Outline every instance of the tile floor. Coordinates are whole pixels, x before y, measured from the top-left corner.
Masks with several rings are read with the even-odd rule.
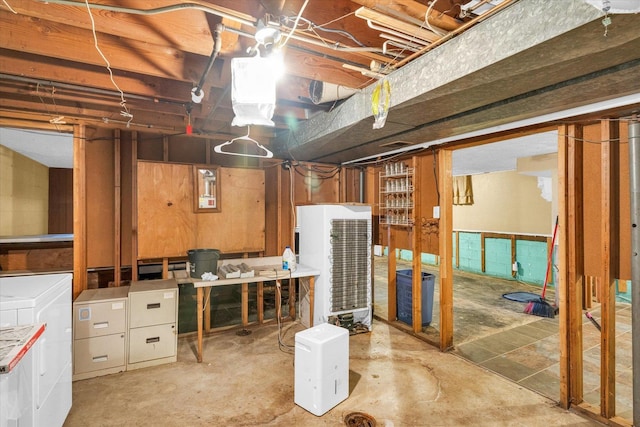
[[[454,271],[454,349],[452,353],[500,375],[516,383],[554,400],[559,401],[559,348],[558,317],[553,319],[539,317],[523,313],[525,304],[506,300],[501,294],[517,291],[541,292],[540,288],[515,281],[496,279],[460,271]],[[631,306],[620,302],[616,307],[616,415],[632,420],[631,326]],[[599,377],[600,361],[600,332],[585,316],[583,324],[584,376],[584,399],[588,403],[599,407],[600,391]],[[374,297],[374,315],[387,321],[387,257],[376,257],[375,264]],[[423,264],[423,271],[436,275],[431,324],[423,328],[424,338],[432,342],[438,342],[438,271],[436,267]],[[397,269],[411,268],[410,263],[398,259]],[[600,321],[599,308],[597,304],[591,311],[594,318]],[[555,301],[552,287],[547,293],[546,298],[549,302]]]

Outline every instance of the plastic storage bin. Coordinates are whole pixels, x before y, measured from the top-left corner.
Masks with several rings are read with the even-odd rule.
[[[400,270],[396,271],[397,311],[397,318],[401,321],[410,325],[413,325],[412,316],[412,269]],[[426,326],[430,324],[432,319],[435,277],[433,274],[422,272],[422,326]]]

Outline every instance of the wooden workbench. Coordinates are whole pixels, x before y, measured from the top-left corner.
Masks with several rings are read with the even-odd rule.
[[[205,304],[208,308],[211,303],[210,298],[212,287],[230,285],[243,285],[243,299],[244,297],[244,289],[251,283],[256,283],[260,285],[264,282],[273,281],[279,282],[284,279],[309,279],[310,325],[313,326],[314,286],[315,278],[321,271],[298,264],[296,270],[292,272],[282,270],[282,257],[270,257],[227,259],[219,261],[218,265],[229,264],[236,265],[244,263],[253,268],[255,272],[254,277],[211,280],[194,280],[193,284],[196,289],[197,307],[198,340],[197,351],[197,361],[202,363],[203,347],[203,332],[210,332],[210,321],[205,321]],[[276,317],[281,316],[279,303],[276,307]]]

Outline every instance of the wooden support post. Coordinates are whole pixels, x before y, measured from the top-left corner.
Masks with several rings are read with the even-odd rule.
[[[241,288],[241,309],[242,325],[244,326],[248,325],[248,283],[242,283]],[[277,300],[276,309],[278,311],[279,304]]]
[[[296,310],[295,306],[296,296],[296,286],[299,279],[289,279],[288,283],[289,289],[289,302],[288,300],[289,308],[289,316],[292,320],[296,320]]]
[[[87,289],[87,230],[86,181],[86,129],[85,125],[76,125],[74,129],[73,152],[73,219],[74,247],[73,253],[74,263],[73,292],[73,299],[75,300],[83,290]]]
[[[137,132],[133,131],[131,137],[131,177],[132,217],[131,256],[131,281],[138,281],[137,247],[138,231],[138,226],[137,221],[138,217],[137,212],[137,175],[138,168],[137,151]]]
[[[120,286],[121,282],[121,216],[122,212],[121,203],[121,147],[120,130],[116,129],[114,132],[114,219],[114,286]]]
[[[162,277],[163,279],[167,279],[169,275],[169,259],[165,257],[162,260]]]
[[[571,404],[581,403],[583,399],[582,320],[582,289],[584,258],[582,185],[583,173],[582,127],[578,125],[561,125],[558,130],[559,135],[558,144],[559,216],[559,272],[558,276],[559,310],[560,319],[559,326],[560,352],[560,405],[567,410]]]
[[[388,321],[395,321],[397,317],[397,294],[396,271],[396,258],[395,235],[391,225],[386,225],[388,246],[388,258],[387,256],[388,265]]]
[[[168,162],[169,160],[169,137],[165,135],[162,137],[163,147],[163,162]]]
[[[618,250],[619,246],[618,241],[619,231],[618,227],[619,209],[619,127],[618,122],[604,120],[600,123],[601,131],[600,153],[602,170],[601,181],[601,253],[602,257],[600,265],[601,307],[601,392],[600,405],[601,415],[608,419],[615,416],[615,292],[615,282],[619,265]]]
[[[484,232],[481,232],[480,235],[481,255],[481,271],[484,272],[486,271],[486,265],[485,246],[485,242],[486,236]]]
[[[244,326],[248,325],[248,302],[249,298],[248,297],[249,293],[248,282],[246,282],[241,284],[241,313],[242,325]],[[280,304],[280,300],[278,298],[276,301],[276,312]],[[242,258],[249,258],[249,253],[244,253]]]
[[[204,328],[205,332],[209,333],[211,329],[211,306],[212,304],[211,299],[211,295],[212,287],[205,287],[205,302],[200,313],[204,315]],[[197,289],[202,289],[201,287]]]
[[[282,297],[281,288],[281,282],[278,278],[278,280],[276,280],[275,298],[276,302],[275,307],[275,317],[277,322],[280,322],[282,317],[281,308],[282,310],[281,303],[281,295]]]
[[[440,276],[440,283],[439,287],[440,295],[440,348],[443,352],[453,346],[453,280],[452,257],[452,212],[453,208],[452,151],[448,150],[438,150],[438,169],[440,200],[440,219],[439,242],[439,253],[441,262],[439,270]]]
[[[264,321],[264,283],[262,282],[258,282],[257,285],[257,309],[258,323],[263,323]]]
[[[421,181],[420,157],[415,156],[412,158],[414,170],[413,182],[414,191],[413,195],[414,201],[414,209],[412,215],[411,221],[413,225],[411,229],[412,251],[412,309],[412,315],[413,331],[417,333],[422,331],[422,292],[427,292],[422,287],[421,255],[422,251],[422,238],[417,220],[423,216],[420,210],[421,202],[420,197],[421,195],[420,186],[414,184]]]
[[[204,289],[201,287],[197,287],[196,290],[196,314],[198,325],[197,332],[198,330],[197,353],[197,362],[200,363],[202,362],[203,346],[203,329],[201,326],[203,323],[203,310],[204,306],[203,302],[204,294]]]

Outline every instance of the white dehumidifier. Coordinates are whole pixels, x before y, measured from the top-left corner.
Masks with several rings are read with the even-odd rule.
[[[318,325],[295,334],[295,360],[294,403],[317,416],[322,415],[347,398],[349,393],[349,333],[347,329],[326,323]]]

